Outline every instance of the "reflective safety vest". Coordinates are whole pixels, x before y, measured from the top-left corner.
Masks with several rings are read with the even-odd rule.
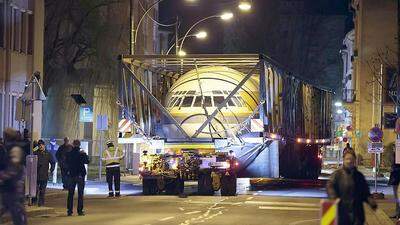
[[[121,150],[117,147],[108,147],[108,148],[104,150],[102,156],[102,160],[105,161],[106,168],[115,167],[119,167],[120,165],[120,161],[124,158],[124,154],[122,150]]]

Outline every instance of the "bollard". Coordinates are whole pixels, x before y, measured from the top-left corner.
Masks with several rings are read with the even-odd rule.
[[[338,225],[338,207],[339,199],[335,200],[321,200],[320,219],[320,225]]]
[[[28,155],[26,158],[26,168],[25,187],[25,194],[31,201],[31,199],[36,197],[37,191],[37,167],[38,157],[35,155]]]

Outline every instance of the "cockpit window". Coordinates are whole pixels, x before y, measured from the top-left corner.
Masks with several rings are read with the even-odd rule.
[[[187,95],[195,95],[196,93],[196,91],[189,91],[188,90]]]
[[[194,97],[192,96],[186,96],[184,99],[181,107],[191,107],[193,100]]]
[[[202,100],[202,96],[196,96],[194,102],[193,107],[201,107]]]
[[[204,107],[212,107],[212,105],[211,96],[204,96],[204,101],[203,105],[204,103]]]
[[[224,96],[215,96],[213,97],[214,101],[214,106],[217,107],[224,101]]]
[[[214,90],[211,92],[215,95],[221,95],[222,93],[222,91],[218,90]]]

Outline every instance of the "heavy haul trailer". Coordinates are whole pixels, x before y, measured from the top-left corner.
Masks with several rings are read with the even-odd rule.
[[[225,154],[213,154],[201,155],[195,154],[173,155],[166,154],[164,155],[156,155],[148,156],[148,161],[142,164],[140,172],[143,186],[143,193],[146,195],[154,195],[163,193],[168,194],[180,194],[184,192],[184,182],[194,180],[198,182],[198,186],[197,193],[201,195],[214,195],[215,192],[220,190],[222,196],[231,196],[236,195],[236,170],[235,172],[236,161]]]
[[[123,91],[123,99],[127,99],[126,104],[134,105],[136,117],[145,127],[148,136],[159,136],[170,142],[192,143],[197,142],[212,142],[217,139],[230,139],[229,148],[236,154],[240,165],[238,175],[248,177],[259,177],[317,179],[321,166],[320,147],[329,144],[331,127],[331,92],[302,80],[286,71],[283,67],[266,56],[251,54],[226,54],[222,55],[188,55],[184,57],[178,57],[171,55],[121,55],[121,67],[127,84],[135,84],[140,93],[129,96],[130,91]],[[261,130],[253,131],[251,127],[253,121],[260,124]],[[143,81],[148,81],[150,74],[152,80],[157,80],[157,84],[150,85]],[[130,98],[133,103],[129,103]]]

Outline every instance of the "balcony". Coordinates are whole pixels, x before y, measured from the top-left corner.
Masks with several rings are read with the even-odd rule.
[[[355,94],[355,90],[353,89],[343,89],[343,93],[342,100],[347,103],[353,103],[355,100],[356,95]]]

